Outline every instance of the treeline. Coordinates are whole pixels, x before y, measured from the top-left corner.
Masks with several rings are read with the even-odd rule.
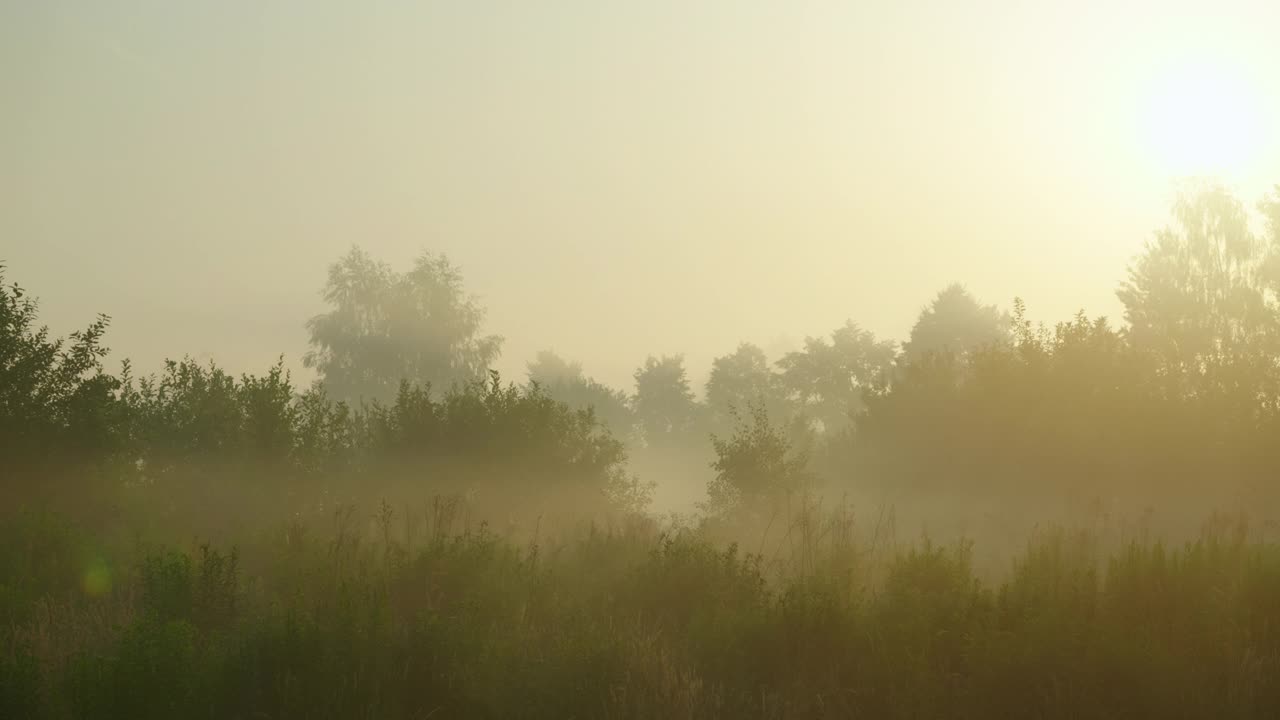
[[[526,384],[504,384],[487,370],[501,350],[501,337],[483,334],[484,309],[466,292],[459,271],[443,257],[426,254],[402,274],[355,249],[332,266],[323,294],[330,310],[308,321],[313,349],[304,360],[319,376],[312,388],[296,388],[280,364],[261,375],[232,376],[213,365],[171,360],[158,376],[133,378],[127,362],[118,374],[104,369],[106,317],[61,341],[37,326],[37,305],[15,285],[0,287],[0,474],[12,499],[43,498],[107,487],[193,487],[217,482],[285,496],[323,488],[413,482],[438,490],[492,488],[497,495],[564,490],[601,507],[642,507],[647,486],[629,474],[627,456],[688,453],[712,464],[708,510],[719,513],[820,487],[1007,496],[1067,492],[1079,495],[1223,490],[1247,500],[1273,496],[1280,450],[1280,190],[1260,205],[1263,227],[1255,233],[1245,206],[1222,188],[1204,187],[1180,199],[1171,224],[1151,240],[1117,293],[1126,310],[1122,325],[1082,314],[1052,327],[1031,324],[1020,301],[1008,313],[977,301],[961,285],[947,287],[925,308],[903,344],[879,338],[851,322],[773,361],[751,343],[715,360],[701,400],[693,391],[681,356],[649,357],[636,371],[630,393],[591,380],[580,365],[546,351],[529,365]]]
[[[212,364],[170,360],[158,375],[134,379],[127,363],[119,375],[108,374],[101,365],[106,317],[66,341],[49,339],[45,330],[34,328],[36,305],[17,286],[0,287],[0,409],[0,467],[6,511],[42,506],[117,522],[122,502],[146,500],[128,518],[130,522],[154,522],[171,513],[171,522],[207,532],[255,515],[278,518],[301,509],[394,496],[409,484],[439,492],[471,490],[508,506],[566,500],[578,511],[636,510],[645,495],[625,470],[625,449],[588,410],[573,410],[537,389],[503,385],[497,375],[432,393],[432,387],[402,383],[391,402],[372,401],[355,406],[330,399],[321,385],[299,391],[280,363],[261,375],[233,376]]]
[[[1259,205],[1260,222],[1253,222],[1245,206],[1221,187],[1200,187],[1178,199],[1171,223],[1146,244],[1117,293],[1125,310],[1122,324],[1083,313],[1052,326],[1032,323],[1022,302],[1015,299],[1011,313],[979,302],[960,285],[945,288],[922,312],[904,343],[885,342],[851,322],[772,362],[759,347],[747,344],[714,361],[703,401],[694,401],[678,358],[652,359],[636,373],[632,427],[643,443],[663,442],[670,427],[717,435],[713,505],[732,504],[734,494],[775,496],[808,486],[975,497],[1147,498],[1145,502],[1220,501],[1261,510],[1280,501],[1280,348],[1280,189]]]

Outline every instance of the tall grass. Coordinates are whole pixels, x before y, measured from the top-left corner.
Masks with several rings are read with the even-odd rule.
[[[93,543],[47,517],[22,516],[3,527],[7,546],[26,549],[3,554],[6,601],[0,669],[0,718],[466,718],[1173,717],[1280,717],[1280,547],[1250,534],[1242,524],[1209,523],[1198,539],[1174,546],[1143,537],[1113,543],[1095,532],[1059,529],[1038,532],[999,579],[979,576],[970,544],[891,541],[876,517],[859,533],[847,508],[794,510],[751,543],[726,543],[724,528],[663,526],[644,518],[510,535],[470,521],[458,501],[438,500],[415,512],[383,506],[368,513],[343,508],[327,520],[249,539],[240,551],[199,545],[117,547],[111,558],[85,552]]]

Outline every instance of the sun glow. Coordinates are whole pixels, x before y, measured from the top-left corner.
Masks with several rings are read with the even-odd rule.
[[[1154,161],[1163,173],[1176,176],[1209,175],[1230,178],[1246,173],[1260,149],[1262,130],[1258,95],[1246,72],[1226,64],[1197,59],[1166,68],[1152,83],[1146,104],[1143,131]]]

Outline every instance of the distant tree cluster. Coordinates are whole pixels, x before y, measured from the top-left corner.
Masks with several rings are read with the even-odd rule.
[[[862,481],[893,486],[1006,494],[1019,491],[1066,487],[1082,494],[1113,493],[1129,487],[1144,493],[1174,493],[1210,483],[1230,482],[1248,497],[1277,491],[1273,477],[1280,468],[1280,353],[1280,305],[1274,269],[1280,254],[1280,229],[1273,199],[1262,205],[1270,220],[1262,237],[1252,233],[1244,206],[1220,188],[1204,188],[1179,200],[1172,225],[1158,233],[1132,265],[1129,278],[1118,291],[1127,323],[1122,328],[1082,313],[1051,328],[1032,325],[1018,301],[1008,339],[982,344],[978,350],[946,350],[901,363],[893,383],[868,395],[866,411],[859,416],[842,471]]]
[[[339,486],[369,492],[394,480],[412,479],[441,491],[491,490],[514,498],[554,490],[586,506],[617,507],[643,501],[643,493],[625,471],[625,449],[589,411],[572,409],[539,389],[502,384],[496,374],[433,392],[432,387],[403,380],[390,400],[353,404],[329,398],[325,383],[300,392],[280,362],[263,374],[235,377],[215,365],[190,360],[168,361],[159,376],[132,378],[127,362],[119,376],[106,372],[100,362],[107,351],[100,343],[109,319],[103,317],[65,341],[49,339],[46,329],[35,326],[37,306],[20,287],[0,284],[0,476],[7,507],[16,508],[23,502],[74,498],[90,502],[103,500],[91,492],[104,486],[144,488],[166,497],[184,497],[206,513],[225,485],[263,498],[302,493],[318,494]]]
[[[355,248],[332,266],[322,294],[330,309],[308,321],[313,349],[304,360],[319,375],[314,387],[300,393],[279,364],[262,376],[233,377],[213,366],[171,361],[157,378],[103,371],[105,316],[63,342],[36,326],[37,305],[16,285],[0,287],[0,472],[11,484],[94,465],[134,482],[162,483],[166,477],[192,477],[192,467],[256,467],[279,477],[355,475],[397,467],[399,475],[478,478],[499,462],[534,483],[580,487],[616,497],[627,487],[626,453],[679,457],[704,450],[711,456],[710,507],[722,513],[820,484],[976,494],[1006,494],[1050,488],[1093,494],[1118,486],[1192,487],[1227,475],[1249,493],[1272,489],[1280,463],[1280,188],[1261,204],[1263,231],[1255,232],[1243,204],[1219,187],[1203,187],[1184,196],[1174,207],[1173,223],[1149,242],[1117,293],[1126,310],[1123,326],[1082,314],[1051,327],[1031,323],[1020,300],[1009,313],[978,301],[961,285],[947,286],[925,307],[901,347],[850,322],[774,360],[749,342],[714,360],[701,398],[691,385],[682,355],[649,356],[635,371],[632,392],[608,387],[585,374],[582,365],[546,350],[528,364],[528,384],[503,386],[488,374],[502,339],[482,332],[484,309],[465,291],[460,271],[443,256],[423,254],[408,272],[397,273]]]

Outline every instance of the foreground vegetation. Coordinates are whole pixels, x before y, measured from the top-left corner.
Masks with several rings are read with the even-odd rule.
[[[759,555],[716,545],[705,530],[667,529],[638,518],[608,527],[589,526],[527,543],[499,536],[484,526],[464,528],[456,502],[438,502],[409,521],[384,507],[371,528],[345,510],[320,528],[293,527],[238,553],[210,547],[138,549],[132,560],[112,556],[50,517],[23,516],[4,527],[3,557],[5,642],[0,664],[0,717],[85,718],[760,717],[1276,717],[1280,707],[1280,546],[1251,537],[1241,525],[1212,524],[1196,542],[1176,547],[1136,540],[1104,550],[1094,533],[1045,531],[1028,545],[1000,583],[980,582],[970,566],[968,546],[858,542],[848,516],[800,516]]]

